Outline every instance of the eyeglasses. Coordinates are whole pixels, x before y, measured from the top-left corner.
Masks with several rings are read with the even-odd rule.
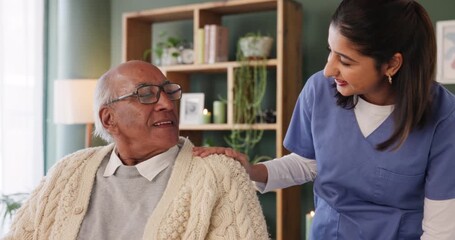
[[[181,99],[182,91],[181,86],[178,84],[166,82],[161,85],[145,84],[139,85],[134,92],[119,97],[110,101],[106,105],[110,104],[126,99],[126,98],[136,96],[140,103],[145,104],[153,104],[159,101],[161,90],[165,93],[169,99],[173,101]]]

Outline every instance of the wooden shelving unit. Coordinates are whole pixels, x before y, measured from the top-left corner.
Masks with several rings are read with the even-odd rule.
[[[169,22],[183,20],[190,20],[193,24],[193,44],[197,41],[197,30],[208,24],[215,24],[222,25],[222,17],[229,15],[269,11],[276,11],[276,58],[268,60],[267,66],[276,70],[276,87],[275,91],[276,103],[276,123],[270,124],[256,124],[253,128],[276,132],[276,156],[279,157],[287,153],[282,144],[295,102],[302,87],[301,71],[302,61],[300,44],[301,40],[302,18],[301,5],[291,0],[232,0],[226,1],[203,3],[125,13],[123,17],[123,34],[122,53],[123,61],[141,59],[144,51],[151,47],[153,23]],[[217,73],[226,74],[227,84],[227,124],[181,125],[180,129],[183,135],[189,136],[191,140],[197,144],[202,141],[202,131],[228,131],[234,128],[248,128],[248,126],[233,123],[233,105],[231,104],[234,94],[234,69],[240,65],[236,61],[209,64],[176,65],[160,68],[169,79],[182,85],[184,92],[190,92],[190,75],[197,73]],[[300,213],[300,187],[293,187],[276,191],[277,239],[300,239],[301,218]]]

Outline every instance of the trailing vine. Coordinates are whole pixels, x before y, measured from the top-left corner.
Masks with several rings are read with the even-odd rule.
[[[254,59],[245,57],[238,43],[236,58],[237,62],[239,62],[239,67],[235,69],[234,92],[234,121],[235,125],[229,136],[225,137],[225,140],[230,147],[249,156],[250,161],[254,163],[271,158],[266,156],[250,156],[252,150],[256,144],[260,142],[263,136],[264,130],[254,129],[253,125],[262,122],[262,111],[261,104],[266,91],[267,81],[267,71],[266,67],[267,61],[267,57],[255,57]],[[235,128],[236,124],[246,124],[248,128]]]

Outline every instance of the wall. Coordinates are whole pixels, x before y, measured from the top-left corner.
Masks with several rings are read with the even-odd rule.
[[[110,4],[109,0],[100,0],[96,1],[86,0],[80,0],[76,1],[68,0],[47,0],[47,27],[46,56],[47,60],[46,75],[46,92],[45,96],[46,108],[45,135],[45,151],[46,169],[48,169],[61,157],[84,147],[85,129],[85,125],[81,124],[73,125],[56,125],[53,121],[53,82],[58,79],[97,78],[109,68],[111,59],[110,54]]]

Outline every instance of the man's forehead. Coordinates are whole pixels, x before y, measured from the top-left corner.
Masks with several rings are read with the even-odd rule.
[[[160,73],[153,73],[142,71],[139,71],[135,72],[127,72],[118,74],[117,78],[118,78],[119,82],[129,83],[134,85],[147,84],[159,84],[163,83],[167,80],[166,79],[164,75]]]

